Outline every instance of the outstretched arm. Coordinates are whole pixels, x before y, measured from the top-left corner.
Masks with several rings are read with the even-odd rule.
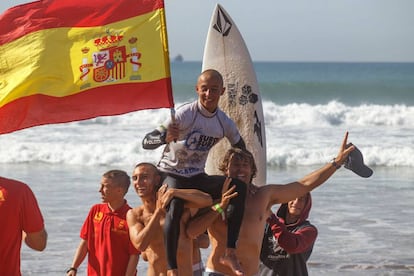
[[[322,184],[327,180],[336,172],[337,168],[331,162],[321,168],[307,175],[298,181],[283,185],[266,185],[261,189],[264,193],[269,195],[270,199],[270,203],[269,206],[279,203],[285,203],[296,198],[301,196],[308,192],[309,192]],[[355,147],[353,146],[346,148],[347,140],[348,136],[348,132],[346,132],[339,151],[337,156],[335,159],[335,163],[339,166],[343,164],[346,160],[349,154]]]

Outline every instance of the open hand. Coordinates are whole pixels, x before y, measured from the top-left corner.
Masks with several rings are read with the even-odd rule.
[[[238,192],[234,192],[236,187],[234,184],[231,188],[228,188],[232,180],[231,178],[226,178],[226,179],[223,185],[222,192],[222,196],[220,204],[220,207],[224,210],[226,209],[231,199],[237,196],[238,194]]]
[[[351,152],[356,148],[353,146],[349,146],[351,147],[346,148],[348,136],[348,134],[350,133],[346,132],[338,153],[337,157],[335,158],[335,162],[340,165],[342,165],[346,160],[350,152]]]
[[[166,211],[165,208],[171,199],[169,200],[168,201],[166,205],[165,201],[166,201],[165,195],[168,188],[167,184],[164,184],[158,189],[157,194],[156,208],[161,210],[165,212]]]

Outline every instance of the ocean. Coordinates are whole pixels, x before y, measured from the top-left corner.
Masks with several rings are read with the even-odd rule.
[[[313,191],[313,206],[309,220],[318,227],[319,233],[313,252],[308,264],[310,275],[413,275],[414,269],[414,144],[414,63],[321,63],[255,62],[255,68],[263,101],[267,143],[267,183],[287,183],[298,179],[328,162],[336,155],[345,132],[349,130],[349,140],[363,152],[365,161],[374,171],[373,176],[367,179],[359,177],[344,168],[340,170],[322,186]],[[148,151],[141,148],[142,137],[169,116],[169,109],[139,111],[117,116],[101,117],[84,121],[35,127],[0,136],[0,175],[27,182],[35,192],[44,215],[49,237],[47,249],[42,253],[31,251],[24,245],[22,249],[22,275],[62,275],[71,262],[79,241],[79,230],[91,206],[99,201],[99,183],[101,175],[109,169],[123,169],[130,174],[135,164],[142,161],[157,162],[162,150]],[[201,62],[179,62],[171,64],[175,105],[196,99],[194,85],[201,68]],[[140,202],[131,186],[127,198],[130,206],[138,206]],[[140,260],[138,275],[145,275],[146,263]],[[85,275],[85,260],[78,275]],[[201,251],[205,260],[209,249]]]

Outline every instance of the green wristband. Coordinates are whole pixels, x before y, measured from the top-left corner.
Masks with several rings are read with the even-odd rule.
[[[223,209],[221,208],[219,203],[218,203],[214,205],[215,211],[219,213],[220,214],[224,213],[223,212]]]

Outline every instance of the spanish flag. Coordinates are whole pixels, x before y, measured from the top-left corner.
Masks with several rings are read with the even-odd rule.
[[[0,16],[0,134],[39,125],[74,121],[109,115],[116,115],[143,109],[173,107],[173,103],[164,4],[163,0],[44,0],[21,5],[9,9]]]

